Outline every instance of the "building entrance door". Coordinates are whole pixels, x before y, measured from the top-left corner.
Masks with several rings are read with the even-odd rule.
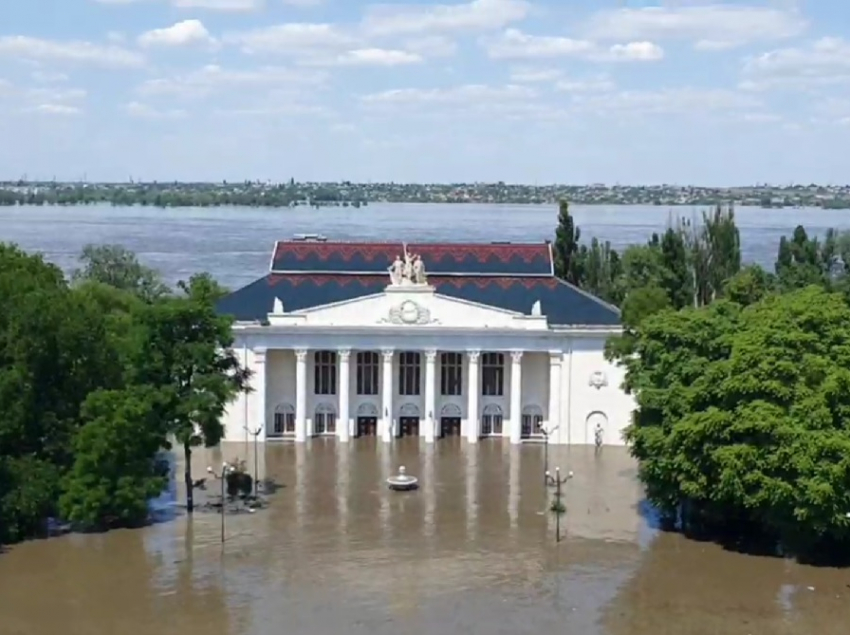
[[[377,432],[377,417],[369,416],[361,416],[357,418],[357,437],[370,436],[376,436]]]
[[[420,421],[418,417],[399,417],[399,437],[406,437],[411,436],[418,437],[419,435],[419,427]]]
[[[461,428],[461,419],[458,417],[444,417],[441,418],[441,437],[449,437],[460,436]]]

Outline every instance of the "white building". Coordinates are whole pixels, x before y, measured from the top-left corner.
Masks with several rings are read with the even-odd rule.
[[[259,439],[304,441],[317,436],[335,436],[339,442],[356,442],[356,437],[375,436],[389,443],[396,437],[414,435],[432,443],[444,436],[459,435],[471,443],[498,436],[515,443],[539,439],[548,432],[552,444],[594,444],[598,433],[605,444],[623,445],[622,430],[630,421],[635,401],[620,388],[624,371],[603,359],[606,338],[621,331],[618,309],[554,277],[550,244],[449,244],[347,243],[305,238],[276,242],[268,275],[224,298],[218,310],[235,316],[235,345],[246,367],[253,371],[252,392],[238,397],[225,413],[226,441],[245,441],[248,431],[264,427]]]

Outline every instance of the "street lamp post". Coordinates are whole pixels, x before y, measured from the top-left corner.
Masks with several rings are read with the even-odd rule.
[[[263,424],[254,430],[245,425],[245,431],[249,434],[253,436],[254,442],[253,455],[254,453],[254,469],[253,480],[254,496],[258,497],[258,436],[263,432]]]
[[[562,501],[563,494],[562,491],[562,485],[566,484],[574,475],[572,471],[568,472],[566,477],[560,477],[560,468],[556,466],[554,478],[547,470],[546,475],[547,484],[556,488],[555,495],[551,505],[550,510],[556,515],[556,542],[560,542],[561,537],[560,528],[560,517],[565,513],[566,509]]]
[[[549,462],[548,453],[549,437],[560,427],[555,425],[551,430],[541,427],[540,431],[544,439],[544,487],[548,485],[549,479],[548,475],[549,473]]]
[[[211,466],[207,466],[207,472],[215,477],[221,484],[221,521],[220,538],[222,545],[225,541],[225,523],[226,501],[226,478],[231,469],[226,461],[222,465],[220,474],[215,472]]]

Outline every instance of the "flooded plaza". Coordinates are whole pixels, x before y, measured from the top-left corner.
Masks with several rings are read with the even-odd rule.
[[[805,567],[776,558],[745,556],[655,530],[642,515],[635,466],[624,448],[550,447],[550,464],[576,473],[565,489],[564,541],[556,545],[550,490],[544,489],[542,445],[511,446],[500,441],[469,445],[454,438],[427,445],[418,439],[402,439],[388,445],[366,438],[346,444],[316,438],[307,444],[261,444],[257,463],[259,475],[280,484],[267,511],[226,517],[226,543],[220,544],[220,516],[211,512],[185,516],[144,529],[62,537],[19,545],[0,556],[0,635],[174,635],[479,634],[563,633],[581,635],[839,635],[850,629],[850,571]],[[195,455],[194,470],[199,479],[210,465],[241,458],[253,470],[252,444],[232,444]],[[390,492],[384,481],[402,465],[421,480],[418,492]]]

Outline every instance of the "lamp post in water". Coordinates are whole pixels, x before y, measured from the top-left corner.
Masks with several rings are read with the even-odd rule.
[[[244,428],[247,433],[253,436],[254,441],[253,445],[254,463],[254,472],[253,476],[254,480],[253,482],[254,496],[258,497],[258,436],[263,432],[263,425],[259,425],[255,430],[251,429],[246,425]]]
[[[540,431],[544,439],[544,488],[549,484],[549,461],[548,452],[549,438],[560,426],[556,426],[549,430],[541,426]]]
[[[226,501],[226,478],[231,469],[227,462],[223,462],[220,473],[215,472],[211,466],[207,466],[207,472],[215,477],[221,484],[221,521],[220,538],[222,545],[225,541],[225,523]]]
[[[550,511],[556,516],[556,542],[560,542],[560,518],[566,512],[566,508],[562,500],[563,495],[562,490],[562,486],[575,476],[572,471],[568,472],[566,477],[561,477],[560,472],[560,468],[556,466],[554,477],[547,470],[546,475],[547,484],[556,488],[554,497],[550,506]]]

